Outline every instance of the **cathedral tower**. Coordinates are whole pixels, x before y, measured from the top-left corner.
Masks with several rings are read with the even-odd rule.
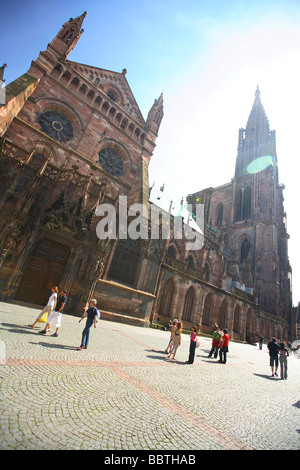
[[[275,131],[270,131],[269,121],[261,101],[260,92],[257,86],[255,98],[245,129],[240,129],[235,172],[235,177],[233,181],[233,201],[234,205],[230,245],[236,252],[234,273],[237,281],[253,288],[261,309],[285,318],[290,308],[291,301],[290,282],[290,269],[287,250],[286,216],[283,205],[283,185],[279,185],[276,146],[276,136]]]
[[[276,132],[270,129],[269,122],[261,100],[260,92],[257,86],[254,102],[245,128],[240,129],[234,179],[230,183],[214,188],[207,188],[188,197],[188,202],[193,203],[197,201],[205,205],[205,220],[208,227],[214,231],[224,245],[224,281],[228,289],[237,288],[251,293],[260,310],[289,321],[292,303],[291,294],[291,269],[288,256],[288,237],[286,226],[286,216],[283,204],[283,185],[278,182],[278,167],[276,149]]]

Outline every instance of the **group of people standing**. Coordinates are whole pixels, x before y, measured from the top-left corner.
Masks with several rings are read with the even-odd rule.
[[[215,328],[213,334],[212,342],[212,346],[210,351],[208,355],[209,359],[213,354],[215,359],[216,358],[217,358],[219,352],[219,361],[217,362],[225,364],[227,361],[227,354],[229,350],[229,344],[230,338],[227,330],[225,327],[222,331],[218,325],[215,325]]]
[[[219,327],[216,324],[214,334],[213,332],[212,348],[208,356],[211,357],[213,353],[216,359],[219,350],[220,357],[219,362],[225,364],[227,359],[228,348],[230,339],[227,330],[225,329],[221,332]],[[169,342],[165,351],[168,355],[168,359],[169,358],[174,360],[178,348],[181,343],[182,323],[176,319],[172,322],[170,321],[171,330],[171,334]],[[201,344],[197,336],[198,332],[198,327],[193,325],[192,332],[190,338],[189,356],[186,363],[190,364],[194,364],[195,354],[196,348]]]
[[[67,293],[66,289],[60,289],[60,294],[58,297],[59,290],[57,286],[53,286],[51,289],[51,293],[47,304],[39,314],[34,323],[29,325],[33,329],[37,323],[41,321],[42,317],[45,315],[47,316],[46,325],[39,333],[45,335],[51,330],[51,323],[54,319],[56,328],[55,333],[51,336],[57,337],[61,324],[62,316],[67,300]],[[96,306],[98,302],[93,298],[85,307],[83,317],[79,320],[79,324],[84,318],[87,318],[85,327],[82,333],[81,345],[76,350],[87,349],[89,343],[90,329],[93,324],[95,329],[97,323],[100,318],[100,313]]]

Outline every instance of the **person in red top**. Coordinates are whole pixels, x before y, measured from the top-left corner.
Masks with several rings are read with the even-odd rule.
[[[227,329],[224,328],[223,333],[224,333],[222,337],[222,344],[220,349],[219,356],[220,358],[218,362],[225,364],[226,363],[228,350],[230,337],[229,337]]]

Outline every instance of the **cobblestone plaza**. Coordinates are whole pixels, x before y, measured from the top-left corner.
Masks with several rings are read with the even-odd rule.
[[[40,323],[32,330],[28,325],[37,317],[38,309],[0,302],[1,390],[1,449],[38,450],[156,450],[163,451],[190,450],[300,450],[300,359],[293,355],[288,358],[288,380],[271,376],[267,346],[261,351],[255,346],[231,342],[226,366],[207,357],[211,343],[211,338],[200,337],[201,344],[197,351],[194,365],[186,364],[189,348],[189,336],[185,334],[177,353],[177,361],[170,361],[164,351],[169,340],[169,332],[100,320],[96,329],[91,329],[90,344],[87,350],[77,351],[84,325],[76,316],[64,315],[58,337],[50,336],[55,330],[54,324],[48,336],[37,334],[45,325]]]

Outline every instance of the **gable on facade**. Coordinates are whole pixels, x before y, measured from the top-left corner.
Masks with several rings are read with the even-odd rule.
[[[126,110],[130,115],[141,123],[141,125],[145,125],[145,121],[140,110],[130,87],[126,78],[127,69],[123,69],[122,73],[115,72],[74,62],[68,60],[66,63],[73,69],[81,74],[90,82],[107,96],[117,105]]]

